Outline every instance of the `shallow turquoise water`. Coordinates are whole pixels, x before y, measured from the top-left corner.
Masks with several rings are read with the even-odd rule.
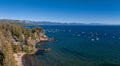
[[[44,65],[42,66],[120,66],[120,30],[120,26],[42,26],[46,31],[47,36],[52,37],[53,37],[58,41],[54,42],[45,42],[40,44],[42,45],[37,45],[38,48],[51,48],[52,50],[48,52],[43,52],[37,55],[36,54],[36,58]]]

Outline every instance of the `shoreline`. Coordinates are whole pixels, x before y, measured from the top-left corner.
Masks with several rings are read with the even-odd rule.
[[[14,53],[13,55],[17,63],[17,66],[24,66],[22,61],[22,57],[26,54],[23,52],[19,52],[21,53]]]
[[[23,54],[22,60],[23,66],[45,66],[40,62],[39,61],[35,56],[34,54],[28,55],[30,54],[25,54],[24,56]]]
[[[37,52],[41,50],[42,51],[50,51],[52,49],[49,48],[45,49],[41,48],[43,49],[34,48],[36,49],[30,54],[28,54],[24,52],[14,53],[13,55],[17,63],[17,66],[43,66],[43,64],[38,61],[37,58],[36,59],[34,55],[40,52]],[[44,42],[53,41],[53,39],[46,39],[48,40],[41,39],[43,40],[38,42]],[[35,46],[37,44],[36,42]]]
[[[18,53],[14,53],[13,55],[16,62],[17,66],[39,66],[40,65],[41,66],[41,62],[40,64],[35,58],[34,54],[26,54],[25,52],[22,52]]]

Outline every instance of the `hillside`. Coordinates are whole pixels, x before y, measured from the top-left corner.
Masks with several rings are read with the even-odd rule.
[[[39,36],[43,34],[44,35],[45,33],[43,29],[41,28],[37,28],[39,27],[32,29],[30,29],[24,28],[20,26],[13,24],[4,24],[6,23],[2,24],[4,23],[0,24],[0,66],[17,66],[16,63],[15,59],[14,58],[13,54],[16,53],[16,54],[21,52],[25,52],[26,54],[30,54],[34,52],[36,48],[35,49],[35,45],[38,41],[39,43]]]

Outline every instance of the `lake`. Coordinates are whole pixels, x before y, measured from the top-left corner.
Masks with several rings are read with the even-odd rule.
[[[54,42],[43,42],[39,45],[38,43],[37,48],[51,48],[51,51],[47,52],[41,52],[40,54],[36,55],[37,60],[44,66],[120,66],[120,26],[49,26],[45,25],[47,26],[40,26],[44,28],[48,37],[53,37],[57,40]],[[29,26],[29,28],[33,28],[35,26]]]

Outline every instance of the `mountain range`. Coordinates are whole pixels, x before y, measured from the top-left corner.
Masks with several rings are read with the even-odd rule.
[[[19,20],[5,19],[0,19],[0,23],[6,23],[19,24],[26,24],[39,25],[105,25],[107,24],[95,23],[86,24],[82,23],[65,23],[57,22],[43,21],[37,21],[23,20]]]

